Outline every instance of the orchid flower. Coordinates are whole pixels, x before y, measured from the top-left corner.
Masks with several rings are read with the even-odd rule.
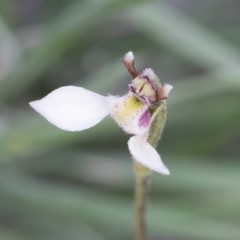
[[[152,69],[147,68],[140,74],[135,70],[134,63],[134,56],[132,52],[128,52],[122,59],[125,66],[134,79],[129,83],[129,92],[123,96],[103,96],[80,87],[72,86],[61,87],[55,90],[40,100],[30,102],[30,106],[42,115],[51,123],[61,129],[68,131],[81,131],[92,127],[97,124],[109,114],[125,132],[133,135],[128,142],[128,147],[134,159],[142,165],[150,169],[163,174],[168,175],[169,171],[162,161],[154,147],[147,142],[150,127],[155,117],[158,108],[164,103],[167,98],[172,86],[167,84],[162,86],[159,80]]]

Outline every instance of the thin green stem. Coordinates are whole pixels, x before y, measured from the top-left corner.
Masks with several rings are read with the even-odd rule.
[[[136,240],[145,240],[147,236],[146,225],[145,220],[145,216],[147,204],[147,200],[148,182],[149,177],[147,176],[150,174],[140,174],[136,173],[136,177],[135,194],[135,236]]]

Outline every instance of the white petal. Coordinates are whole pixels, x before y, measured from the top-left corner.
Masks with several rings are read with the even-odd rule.
[[[131,153],[135,159],[137,161],[150,169],[163,174],[166,175],[170,175],[169,171],[166,166],[162,162],[160,157],[156,150],[147,142],[146,142],[142,136],[132,136],[128,142],[128,146]]]
[[[66,86],[55,90],[42,99],[37,101],[31,102],[30,105],[38,112],[42,115],[50,122],[60,128],[64,130],[71,131],[80,131],[91,127],[95,125],[100,122],[103,118],[109,114],[109,106],[107,98],[95,93],[80,87],[70,86]]]

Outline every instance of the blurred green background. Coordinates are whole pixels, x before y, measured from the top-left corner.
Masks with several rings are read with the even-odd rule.
[[[113,239],[118,240],[133,239],[133,195],[134,177],[131,160],[127,147],[128,135],[124,134],[111,119],[107,118],[94,128],[81,132],[69,133],[56,128],[29,107],[28,102],[41,98],[58,87],[68,85],[79,85],[102,94],[124,94],[128,89],[128,84],[131,79],[121,62],[121,57],[130,50],[134,51],[136,62],[136,68],[140,71],[147,67],[152,67],[163,82],[175,86],[168,101],[168,117],[166,127],[158,150],[171,173],[168,177],[153,173],[148,211],[149,240],[235,240],[240,239],[240,179],[239,175],[240,133],[240,0],[175,0],[163,1],[89,0],[0,0],[0,240],[94,240]]]

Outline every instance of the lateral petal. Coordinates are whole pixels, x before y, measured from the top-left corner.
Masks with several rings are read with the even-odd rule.
[[[70,86],[65,86],[67,87],[62,87],[55,90],[40,100],[31,102],[28,104],[43,116],[51,123],[60,128],[64,130],[71,131],[79,131],[90,128],[98,123],[105,117],[109,114],[109,105],[106,97],[100,95],[80,87]]]
[[[128,146],[130,151],[132,155],[135,159],[137,161],[143,165],[154,171],[158,172],[165,175],[169,175],[170,173],[168,169],[163,163],[160,157],[160,156],[154,148],[147,142],[145,140],[142,136],[132,136],[128,142]]]

